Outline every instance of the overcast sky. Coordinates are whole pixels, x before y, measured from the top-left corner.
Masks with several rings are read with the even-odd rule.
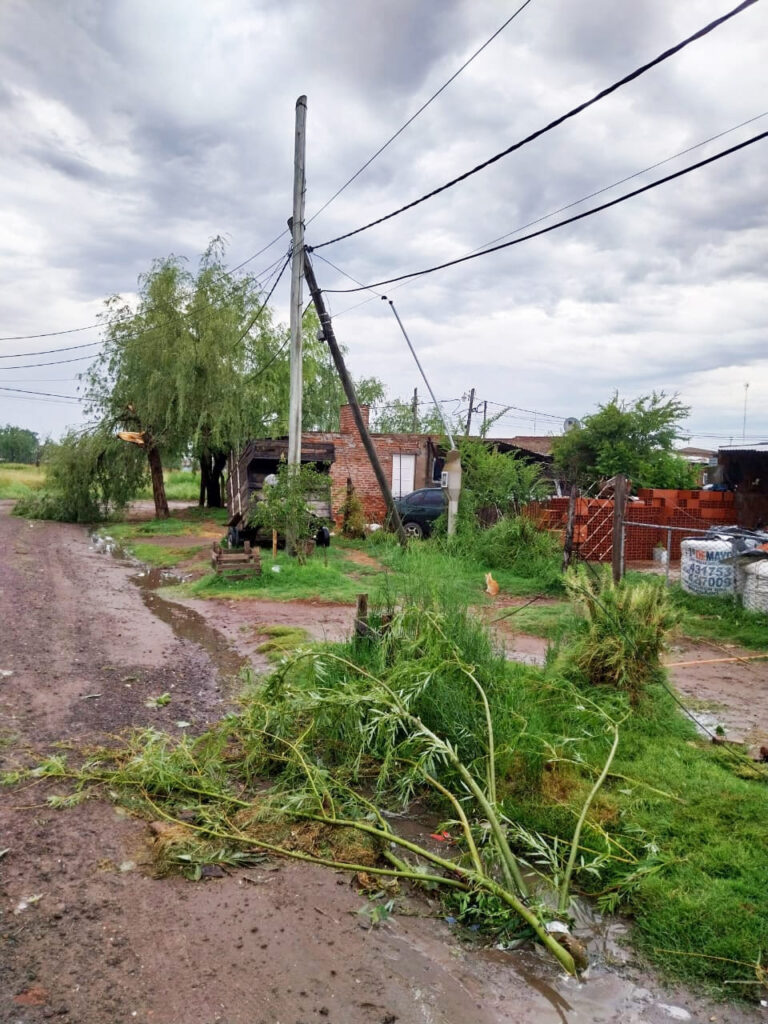
[[[291,211],[294,109],[297,96],[307,94],[307,218],[516,10],[516,0],[0,0],[0,336],[46,333],[92,324],[107,295],[130,295],[154,258],[176,253],[195,263],[212,235],[225,235],[234,266],[277,236]],[[710,446],[741,440],[747,381],[747,438],[768,440],[768,189],[768,142],[764,141],[620,206],[539,238],[390,290],[440,399],[460,399],[473,387],[491,411],[514,405],[496,427],[497,434],[559,433],[564,417],[588,414],[616,390],[628,400],[655,389],[678,394],[691,408],[692,443]],[[364,284],[455,258],[723,131],[728,134],[569,211],[578,212],[767,130],[768,116],[729,130],[768,111],[768,4],[761,2],[576,118],[441,196],[354,238],[322,250],[322,254]],[[307,242],[318,244],[420,196],[547,123],[736,5],[736,0],[534,0],[362,175],[307,228]],[[354,375],[379,375],[392,397],[426,392],[387,304],[366,293],[328,296]],[[73,396],[86,361],[23,367],[84,354],[15,356],[99,340],[97,329],[50,338],[0,342],[0,385]],[[82,419],[75,403],[0,392],[0,420],[54,435]],[[330,289],[355,285],[316,257],[319,284]],[[288,249],[285,237],[247,267],[259,272]],[[275,295],[276,314],[287,320],[287,275]]]

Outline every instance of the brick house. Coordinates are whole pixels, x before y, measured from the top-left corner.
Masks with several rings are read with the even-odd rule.
[[[347,491],[347,480],[351,481],[362,504],[367,522],[384,523],[386,508],[374,473],[356,427],[350,405],[341,406],[339,431],[335,432],[304,432],[302,436],[302,463],[315,465],[318,470],[329,473],[331,488],[331,515],[338,522]],[[445,453],[441,443],[443,436],[407,433],[374,434],[372,440],[395,497],[407,494],[416,489],[439,484]],[[228,460],[227,505],[233,526],[244,518],[252,495],[260,490],[266,475],[276,472],[280,462],[287,458],[287,438],[253,440],[248,443],[239,456],[233,452]],[[545,465],[550,461],[551,438],[488,439],[499,450],[520,453]],[[360,406],[364,421],[369,422],[369,406]]]

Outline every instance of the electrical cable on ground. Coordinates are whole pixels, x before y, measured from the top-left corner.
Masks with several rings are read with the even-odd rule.
[[[426,275],[479,258],[486,255],[503,250],[548,233],[608,209],[733,154],[768,137],[768,131],[758,135],[687,167],[609,201],[543,228],[507,242],[452,260],[424,269],[377,281],[354,288],[336,289],[328,289],[328,293],[347,294],[368,290],[405,280]]]
[[[439,87],[415,112],[332,196],[306,221],[307,226],[313,221],[365,171],[377,157],[381,155],[416,119],[475,59],[496,38],[502,33],[529,4],[532,0],[525,0],[501,26],[458,68],[456,72]]]
[[[744,0],[738,6],[726,14],[712,21],[691,35],[590,98],[526,137],[513,144],[480,164],[416,199],[358,228],[335,237],[314,247],[311,251],[331,245],[359,234],[425,202],[464,181],[557,127],[618,90],[710,33],[734,17],[755,4],[758,0]]]

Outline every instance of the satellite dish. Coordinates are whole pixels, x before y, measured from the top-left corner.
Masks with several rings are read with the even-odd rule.
[[[581,425],[579,420],[574,417],[567,417],[563,423],[563,432],[566,433],[571,430],[580,428]]]

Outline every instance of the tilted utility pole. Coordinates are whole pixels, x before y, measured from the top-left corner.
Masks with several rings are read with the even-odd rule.
[[[469,436],[472,415],[474,410],[473,409],[474,400],[475,392],[474,386],[471,390],[469,398],[469,406],[465,431],[465,435]]]
[[[363,444],[367,453],[386,505],[388,515],[402,546],[407,546],[408,541],[398,512],[394,503],[390,487],[374,446],[367,426],[363,419],[352,380],[348,372],[335,336],[330,316],[326,309],[322,293],[319,289],[309,257],[305,249],[304,254],[304,272],[325,340],[328,345]]]
[[[296,102],[293,201],[293,214],[289,224],[292,235],[292,264],[290,306],[290,389],[288,435],[288,466],[299,466],[301,461],[302,403],[303,377],[302,370],[302,283],[304,255],[305,148],[307,101],[306,96],[300,96]]]

